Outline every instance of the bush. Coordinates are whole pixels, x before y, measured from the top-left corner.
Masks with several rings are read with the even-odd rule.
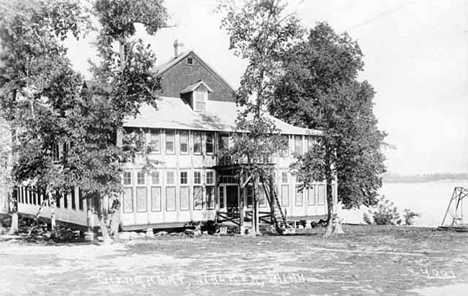
[[[379,200],[373,211],[369,208],[369,215],[366,213],[364,214],[363,219],[366,223],[370,225],[374,224],[379,225],[401,225],[402,220],[400,219],[400,215],[398,212],[397,207],[395,207],[393,202],[391,202],[383,196]]]
[[[414,223],[414,218],[419,217],[422,215],[419,213],[414,212],[409,209],[405,209],[404,212],[405,225],[413,225]]]

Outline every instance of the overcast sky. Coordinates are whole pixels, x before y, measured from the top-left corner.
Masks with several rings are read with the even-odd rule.
[[[359,79],[370,81],[377,93],[375,99],[375,113],[379,120],[379,127],[389,133],[387,142],[395,146],[395,150],[386,151],[388,171],[400,173],[468,172],[468,0],[431,1],[379,0],[328,0],[324,1],[289,1],[289,9],[295,11],[302,20],[304,26],[310,28],[320,21],[328,22],[337,32],[347,31],[353,39],[358,41],[365,56],[365,68]],[[173,40],[178,39],[185,44],[185,49],[193,49],[234,87],[239,86],[239,80],[247,63],[235,57],[228,50],[228,36],[219,27],[220,16],[214,14],[216,0],[193,1],[183,0],[170,0],[166,4],[177,27],[160,31],[156,36],[145,37],[145,41],[151,43],[160,63],[167,62],[173,55]],[[92,47],[86,42],[70,42],[69,54],[77,70],[86,75],[87,59],[94,55]]]

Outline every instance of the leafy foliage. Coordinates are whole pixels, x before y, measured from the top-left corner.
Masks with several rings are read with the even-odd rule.
[[[260,178],[268,178],[270,173],[263,165],[271,163],[270,157],[276,152],[284,150],[285,144],[280,135],[280,131],[276,128],[274,120],[267,113],[267,107],[275,91],[281,72],[282,55],[291,48],[301,31],[297,18],[285,14],[285,5],[276,0],[264,0],[260,1],[244,1],[238,6],[239,2],[231,1],[221,2],[218,8],[223,15],[222,26],[230,36],[230,48],[237,56],[248,60],[248,66],[241,79],[240,86],[236,92],[236,103],[242,108],[238,113],[233,141],[233,145],[223,152],[235,163],[244,163],[243,170],[239,173],[244,173],[252,178],[254,204],[254,208],[258,210],[258,184]],[[258,217],[255,213],[254,225],[258,225]]]
[[[401,225],[402,220],[401,219],[397,207],[395,207],[393,202],[391,202],[383,196],[379,200],[377,205],[375,205],[373,211],[369,209],[369,215],[364,213],[363,219],[366,223],[370,225],[374,224],[379,225]]]
[[[414,220],[416,217],[420,217],[422,215],[419,213],[414,212],[410,209],[408,208],[404,210],[404,217],[405,225],[412,225],[414,224]]]
[[[313,149],[304,155],[298,156],[297,161],[290,168],[304,179],[304,186],[308,186],[314,180],[327,180],[327,201],[329,205],[333,202],[331,194],[331,183],[336,177],[338,182],[338,198],[347,209],[376,203],[377,191],[381,184],[380,174],[386,170],[383,164],[384,157],[381,151],[385,134],[377,129],[377,121],[373,113],[373,102],[374,90],[367,81],[357,82],[357,74],[364,68],[363,55],[356,41],[352,40],[347,33],[336,34],[330,26],[325,23],[320,23],[310,31],[307,39],[296,45],[285,58],[285,73],[275,93],[275,98],[269,106],[269,110],[276,116],[292,124],[321,130],[323,134]]]
[[[98,205],[103,196],[115,197],[121,192],[121,163],[130,159],[135,152],[120,146],[117,140],[122,130],[124,118],[138,114],[139,107],[146,102],[156,107],[157,93],[160,88],[159,80],[152,71],[156,57],[141,40],[127,40],[135,34],[135,23],[142,23],[151,35],[163,27],[167,18],[167,13],[161,1],[123,1],[99,0],[95,2],[94,12],[101,23],[97,44],[101,63],[92,66],[96,83],[88,83],[82,90],[83,82],[82,77],[74,72],[66,55],[66,50],[61,42],[71,33],[76,37],[90,29],[90,17],[78,1],[69,0],[59,1],[19,1],[15,3],[1,3],[0,33],[2,50],[0,57],[4,66],[0,68],[0,90],[1,106],[16,133],[14,152],[18,157],[12,172],[17,183],[29,179],[29,184],[40,190],[45,189],[58,197],[78,186],[87,198],[93,198]],[[59,159],[56,152],[59,145],[65,148]],[[119,51],[115,51],[115,44],[119,45]]]
[[[230,49],[238,56],[249,61],[248,66],[241,79],[240,87],[236,92],[236,102],[242,108],[238,115],[236,123],[236,133],[233,138],[233,146],[227,152],[235,162],[246,162],[255,174],[261,174],[257,165],[267,163],[270,156],[274,153],[284,149],[285,143],[280,137],[280,132],[276,127],[273,119],[267,115],[267,107],[277,86],[277,82],[281,76],[281,69],[282,57],[290,48],[302,31],[298,23],[298,19],[290,15],[285,15],[285,5],[275,0],[267,0],[265,1],[243,1],[239,6],[239,1],[224,1],[218,6],[219,11],[224,14],[222,21],[222,26],[230,36]]]
[[[72,107],[78,94],[77,90],[81,83],[81,77],[74,72],[69,61],[66,57],[66,49],[61,42],[70,33],[77,38],[86,33],[89,26],[89,17],[83,7],[76,1],[68,0],[60,2],[48,1],[22,1],[2,3],[0,10],[2,17],[0,23],[1,51],[0,58],[3,65],[0,69],[0,101],[4,117],[11,127],[14,135],[13,153],[17,156],[12,172],[15,183],[28,180],[39,191],[45,190],[60,195],[71,189],[67,181],[70,177],[66,160],[56,160],[53,153],[57,146],[66,142],[70,133],[67,129],[64,117],[66,109]]]

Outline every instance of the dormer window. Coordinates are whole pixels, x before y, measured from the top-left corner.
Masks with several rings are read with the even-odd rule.
[[[212,91],[207,84],[202,81],[196,83],[185,88],[181,93],[182,97],[186,99],[191,106],[194,111],[201,112],[206,112],[208,109],[208,93]]]
[[[207,108],[207,100],[208,94],[207,90],[200,87],[200,88],[194,91],[193,94],[193,109],[196,111],[206,112]]]

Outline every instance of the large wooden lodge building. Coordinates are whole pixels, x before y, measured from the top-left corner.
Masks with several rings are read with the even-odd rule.
[[[231,171],[223,169],[227,164],[216,155],[216,151],[229,144],[230,135],[234,128],[237,111],[233,96],[233,90],[224,79],[192,50],[178,54],[179,45],[176,41],[174,45],[175,56],[168,62],[155,68],[162,79],[163,92],[157,110],[149,105],[143,105],[137,117],[126,120],[125,129],[129,132],[136,129],[145,131],[146,141],[151,142],[154,148],[149,157],[160,162],[155,170],[148,171],[142,169],[143,161],[138,159],[125,165],[123,177],[124,192],[121,202],[121,221],[123,229],[137,229],[183,227],[195,222],[215,221],[232,213],[238,212],[241,199],[246,211],[251,210],[252,204],[251,190],[241,191],[242,186]],[[322,182],[317,182],[314,187],[306,190],[299,190],[299,183],[289,171],[289,166],[294,160],[293,153],[304,153],[314,142],[314,137],[320,136],[320,132],[293,126],[273,117],[272,118],[289,144],[286,152],[273,157],[275,189],[280,206],[288,220],[319,220],[325,218],[327,212],[326,195],[326,185]],[[58,221],[73,223],[86,226],[87,205],[80,197],[80,193],[78,189],[57,204],[56,217]],[[18,192],[18,212],[26,214],[36,214],[41,198],[23,187]],[[269,199],[264,189],[259,191],[260,199],[259,206],[261,212],[271,212]],[[333,185],[333,195],[336,200],[336,184]],[[49,209],[43,209],[43,216],[47,216]]]

